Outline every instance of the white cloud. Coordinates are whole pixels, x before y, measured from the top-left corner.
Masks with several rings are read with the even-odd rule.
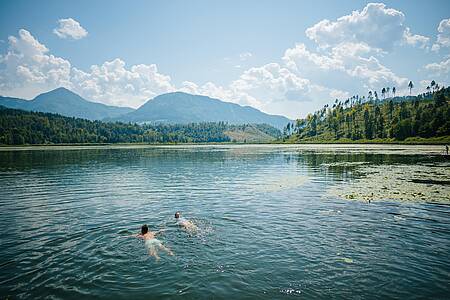
[[[421,35],[413,34],[411,33],[409,27],[406,27],[403,38],[406,43],[413,46],[419,46],[420,48],[424,48],[429,44],[430,38]]]
[[[437,52],[439,51],[441,47],[440,46],[439,44],[433,44],[431,50]]]
[[[362,11],[354,11],[349,15],[342,16],[335,21],[323,20],[306,30],[306,34],[310,39],[315,41],[320,47],[330,47],[345,42],[364,43],[372,47],[387,50],[391,50],[394,44],[404,42],[411,44],[421,44],[429,38],[417,35],[412,35],[409,30],[404,24],[405,16],[402,12],[391,8],[387,8],[385,4],[381,3],[369,3],[364,7]]]
[[[272,101],[279,101],[286,98],[287,94],[306,90],[308,87],[309,81],[295,76],[292,72],[276,63],[271,63],[260,67],[254,67],[247,70],[242,74],[238,80],[234,81],[231,85],[232,89],[241,91],[250,92],[257,95],[258,98],[269,99]]]
[[[175,90],[170,77],[159,73],[155,64],[147,65],[142,64],[134,65],[127,69],[124,61],[118,58],[105,62],[101,66],[95,65],[91,66],[89,72],[85,72],[73,67],[71,80],[73,89],[89,99],[96,101],[114,105],[138,107],[149,99],[163,93],[170,92]]]
[[[311,68],[317,68],[325,70],[329,70],[333,69],[336,70],[343,69],[342,62],[332,57],[311,52],[307,50],[305,44],[298,44],[293,48],[288,48],[285,52],[283,60],[289,68],[297,70]]]
[[[53,31],[58,37],[66,39],[66,38],[70,38],[76,40],[86,37],[88,33],[80,24],[80,23],[75,20],[71,18],[66,18],[68,19],[62,19],[58,20],[58,28],[55,28]]]
[[[8,91],[13,94],[19,97],[34,97],[36,93],[62,86],[70,87],[70,74],[71,66],[70,62],[62,58],[47,54],[49,51],[46,46],[42,44],[30,34],[27,30],[21,29],[18,37],[11,36],[8,38],[9,46],[6,55],[0,57],[0,64],[5,66],[0,72],[0,91],[4,92]]]
[[[434,51],[438,51],[443,47],[450,47],[450,19],[442,19],[440,23],[437,30],[438,30],[437,40],[435,44],[433,44],[432,49]]]
[[[252,53],[248,52],[244,52],[244,53],[239,54],[239,58],[241,61],[245,61],[252,57],[253,56]]]
[[[440,23],[438,27],[438,32],[439,32],[437,40],[441,45],[448,47],[450,47],[450,19],[443,19]]]
[[[450,71],[450,58],[442,61],[438,63],[431,63],[426,65],[425,68],[425,69],[429,71],[434,75],[440,76],[441,75],[447,75],[447,78]]]
[[[250,68],[241,75],[239,79],[234,81],[230,86],[231,89],[243,93],[250,95],[260,101],[259,109],[276,113],[282,113],[292,118],[298,117],[312,110],[317,109],[329,101],[337,96],[346,97],[349,95],[345,92],[340,90],[328,88],[317,84],[313,84],[310,80],[300,77],[291,70],[276,63],[272,63],[259,67]],[[296,110],[288,109],[295,106]]]
[[[382,53],[381,50],[370,48],[366,43],[342,43],[335,46],[326,54],[309,51],[304,44],[298,44],[294,47],[286,50],[283,60],[288,68],[309,78],[315,78],[315,81],[323,81],[323,84],[345,86],[350,90],[357,91],[363,87],[369,89],[377,89],[386,86],[394,85],[398,87],[405,86],[406,89],[407,79],[398,76],[388,68],[380,63],[374,55]]]

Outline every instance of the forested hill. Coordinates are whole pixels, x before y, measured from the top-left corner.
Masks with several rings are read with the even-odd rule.
[[[230,125],[224,122],[212,123],[195,123],[178,125],[174,124],[144,125],[117,122],[113,123],[89,120],[71,117],[66,117],[56,114],[24,111],[0,106],[0,145],[40,144],[103,143],[178,143],[227,142],[268,142],[280,137],[281,133],[278,129],[264,124]]]
[[[409,140],[420,140],[432,138],[444,141],[450,140],[450,88],[442,88],[432,93],[428,92],[417,96],[406,97],[404,101],[389,99],[378,101],[370,97],[368,102],[363,101],[358,97],[354,97],[343,102],[336,100],[332,107],[328,105],[303,119],[298,120],[294,123],[289,124],[284,130],[285,141],[298,142],[359,141],[363,142],[368,141],[391,142]]]

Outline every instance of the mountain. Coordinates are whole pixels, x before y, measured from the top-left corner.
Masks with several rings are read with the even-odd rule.
[[[18,98],[6,97],[0,96],[0,105],[10,108],[19,109],[30,110],[27,108],[31,106],[30,105],[31,101]]]
[[[87,100],[65,88],[58,88],[56,89],[39,95],[32,100],[25,100],[16,98],[4,97],[0,97],[0,105],[11,108],[20,109],[31,111],[56,113],[66,116],[83,118],[91,120],[101,120],[105,118],[113,118],[133,111],[133,108],[109,106],[99,103],[92,102]]]
[[[205,96],[187,94],[182,92],[176,92],[160,95],[147,102],[136,110],[116,118],[111,119],[126,122],[149,123],[179,123],[218,122],[227,122],[230,124],[236,124],[265,123],[280,129],[284,127],[290,120],[284,116],[270,115],[248,106],[241,106],[237,104],[226,102]]]

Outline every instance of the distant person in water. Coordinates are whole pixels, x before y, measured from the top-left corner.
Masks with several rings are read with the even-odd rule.
[[[449,147],[450,146],[446,145],[446,155],[449,155]]]
[[[187,231],[191,233],[196,232],[198,228],[194,223],[188,220],[181,216],[181,212],[177,211],[175,214],[175,217],[177,224],[178,225],[185,229]]]
[[[148,225],[144,224],[141,228],[141,233],[135,236],[144,240],[145,244],[146,247],[150,256],[154,256],[156,260],[159,260],[158,249],[162,250],[166,252],[170,255],[173,255],[173,252],[168,248],[163,245],[155,236],[159,234],[164,230],[160,230],[155,232],[150,231]]]

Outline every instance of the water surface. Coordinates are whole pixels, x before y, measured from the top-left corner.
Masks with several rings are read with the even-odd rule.
[[[0,242],[0,296],[9,298],[94,299],[204,298],[271,299],[283,298],[326,299],[447,298],[450,293],[450,164],[439,147],[389,146],[195,146],[161,147],[132,146],[122,147],[53,147],[9,148],[0,150]],[[162,254],[159,262],[148,256],[142,241],[125,236],[137,232],[144,222],[152,229],[167,229],[159,239],[176,253],[172,258]],[[200,227],[199,234],[190,235],[175,226],[173,215],[179,209]],[[423,197],[407,192],[403,186],[421,191]],[[395,191],[404,194],[401,198],[392,196]],[[379,186],[386,183],[389,194]]]

